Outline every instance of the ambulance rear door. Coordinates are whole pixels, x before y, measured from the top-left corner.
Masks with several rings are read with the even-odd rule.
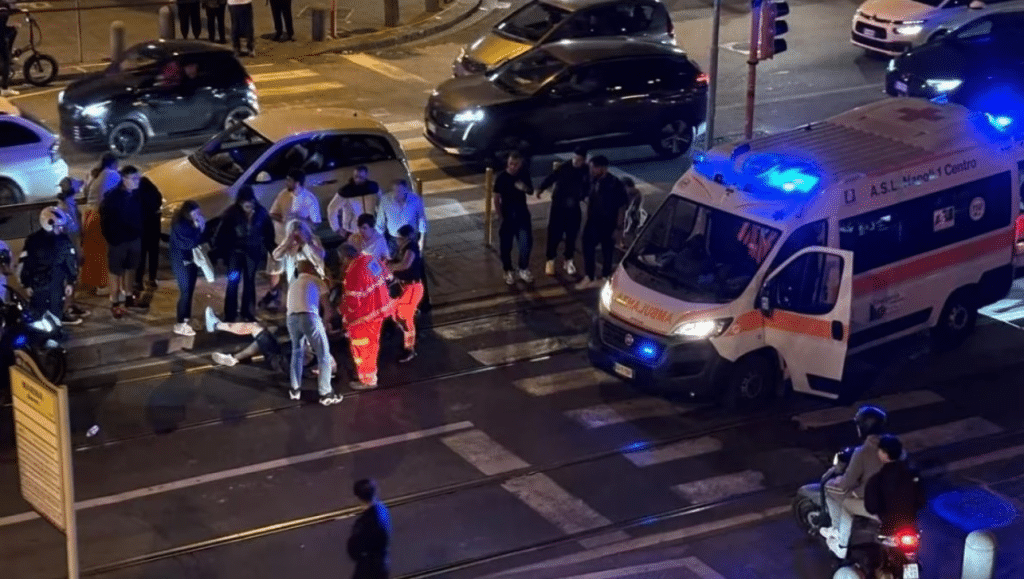
[[[758,296],[758,307],[762,313],[765,343],[776,349],[787,365],[794,390],[831,398],[838,398],[847,353],[850,330],[853,266],[853,252],[845,250],[816,246],[800,249],[769,274]]]

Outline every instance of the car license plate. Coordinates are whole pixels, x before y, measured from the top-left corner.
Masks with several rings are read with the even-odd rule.
[[[903,579],[919,579],[919,567],[917,563],[904,564],[903,575]]]
[[[629,367],[619,363],[615,363],[613,367],[614,372],[619,375],[625,378],[630,379],[634,379],[634,371]]]
[[[908,92],[908,87],[906,83],[898,81],[894,81],[894,87],[897,92],[906,95]]]
[[[883,36],[882,35],[881,31],[874,30],[870,29],[866,29],[865,32],[868,36],[870,36],[874,38],[880,38]]]
[[[434,122],[430,121],[427,121],[426,124],[427,131],[430,133],[436,133],[437,131],[437,126]]]

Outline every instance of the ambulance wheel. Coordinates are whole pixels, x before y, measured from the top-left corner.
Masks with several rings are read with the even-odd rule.
[[[948,298],[941,312],[935,327],[931,331],[931,340],[933,349],[940,352],[952,350],[962,344],[973,331],[977,320],[977,308],[974,290],[968,286],[957,290]]]
[[[734,364],[725,377],[722,402],[725,407],[731,409],[754,409],[764,406],[776,391],[779,375],[778,368],[766,355],[759,353],[752,353],[741,358]]]

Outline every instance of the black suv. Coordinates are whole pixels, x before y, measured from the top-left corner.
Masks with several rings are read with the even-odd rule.
[[[255,87],[245,69],[229,49],[213,44],[197,41],[160,40],[139,44],[127,50],[123,57],[105,70],[72,83],[58,98],[61,134],[76,144],[86,148],[106,148],[121,157],[138,154],[149,141],[199,138],[215,134],[234,121],[254,115],[259,111]]]
[[[580,146],[597,147],[649,145],[662,157],[675,158],[689,150],[696,128],[703,122],[706,109],[707,76],[680,49],[662,44],[620,38],[565,41],[538,47],[502,65],[492,75],[475,75],[448,79],[430,95],[425,112],[425,137],[435,146],[448,153],[475,161],[489,162],[515,149],[532,153],[558,153]]]

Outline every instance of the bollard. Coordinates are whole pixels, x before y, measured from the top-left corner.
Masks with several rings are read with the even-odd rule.
[[[431,13],[440,11],[440,0],[425,0],[425,10],[427,13]]]
[[[158,12],[158,28],[159,38],[167,40],[176,38],[175,37],[174,15],[171,6],[162,6]]]
[[[394,27],[398,26],[400,18],[399,9],[399,0],[384,0],[384,27]]]
[[[315,42],[320,42],[325,40],[326,36],[327,9],[319,5],[309,6],[311,18],[311,39]]]
[[[414,192],[422,198],[423,194],[423,181],[419,178],[414,178]]]
[[[996,545],[995,535],[989,531],[973,531],[966,536],[963,561],[962,579],[993,579]]]
[[[844,566],[837,569],[833,576],[833,579],[865,579],[863,574],[858,570],[851,566]]]
[[[125,49],[125,26],[123,22],[118,20],[111,23],[110,28],[110,49],[112,62],[116,63],[120,61]]]
[[[485,205],[484,209],[485,217],[485,239],[484,243],[486,247],[493,247],[493,229],[492,225],[493,217],[493,195],[494,173],[493,168],[487,167],[485,171],[485,179],[484,183],[485,189]]]

